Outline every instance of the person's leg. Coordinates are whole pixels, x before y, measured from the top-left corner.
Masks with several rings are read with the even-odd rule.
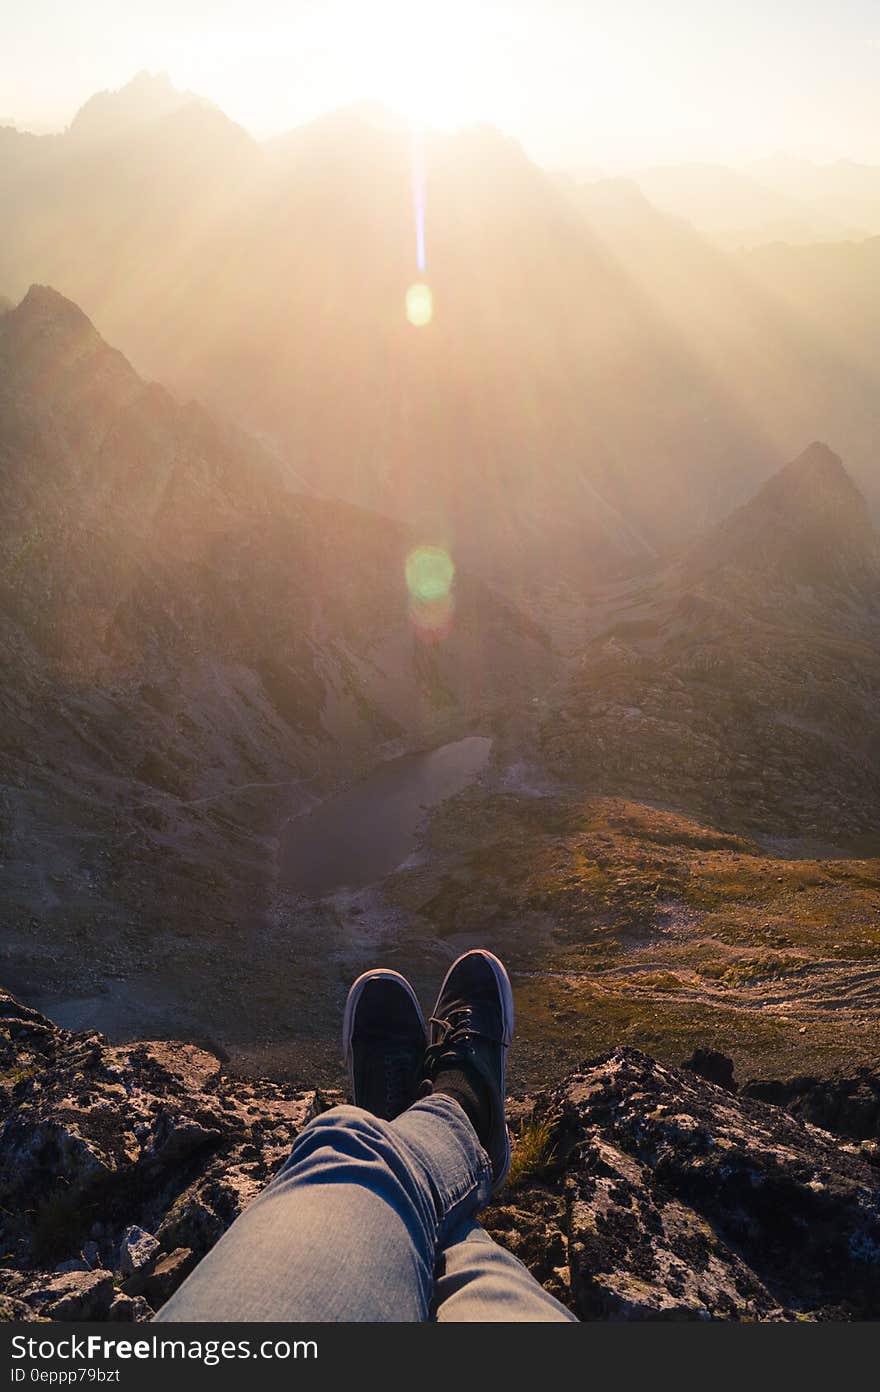
[[[437,1094],[455,1097],[467,1115],[491,1162],[494,1189],[502,1185],[510,1165],[510,1145],[505,1113],[505,1068],[507,1051],[513,1037],[514,1009],[510,982],[502,963],[492,953],[477,949],[461,955],[447,972],[431,1016],[425,1070]],[[434,1310],[437,1321],[567,1321],[575,1318],[541,1287],[519,1260],[492,1241],[471,1214],[441,1247],[435,1278]]]
[[[493,1185],[489,1162],[467,1118],[454,1100],[439,1094],[420,1101],[391,1122],[354,1107],[337,1107],[313,1120],[299,1136],[285,1165],[267,1188],[236,1221],[157,1316],[160,1321],[419,1321],[429,1319],[438,1251],[446,1240],[485,1204]]]
[[[307,1126],[278,1176],[213,1249],[159,1315],[160,1320],[336,1321],[427,1320],[434,1309],[438,1320],[570,1319],[569,1313],[541,1289],[520,1262],[494,1244],[474,1223],[474,1217],[506,1175],[510,1153],[504,1106],[504,1062],[513,1031],[513,1000],[505,969],[489,952],[473,951],[458,959],[446,976],[432,1016],[430,1046],[425,1055],[424,1025],[413,990],[398,974],[384,970],[367,973],[352,987],[346,1012],[344,1045],[357,1107],[333,1109]],[[411,1106],[421,1062],[435,1093]]]
[[[434,1317],[437,1322],[577,1322],[576,1316],[545,1290],[519,1259],[496,1243],[475,1220],[469,1219],[441,1251],[435,1275]]]
[[[427,1036],[421,1009],[410,984],[396,971],[376,968],[357,978],[348,994],[343,1023],[343,1048],[355,1106],[328,1112],[305,1129],[277,1177],[200,1266],[159,1318],[164,1319],[424,1319],[431,1281],[438,1217],[420,1159],[424,1146],[410,1125],[398,1133],[387,1126],[418,1099]],[[456,1171],[455,1126],[452,1139],[441,1136],[437,1162]],[[416,1120],[415,1128],[437,1126],[430,1116]]]

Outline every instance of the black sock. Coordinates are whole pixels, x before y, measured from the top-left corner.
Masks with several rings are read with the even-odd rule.
[[[488,1088],[475,1070],[465,1067],[440,1071],[433,1083],[433,1093],[450,1096],[460,1105],[468,1117],[482,1145],[487,1146],[491,1124],[491,1106]]]

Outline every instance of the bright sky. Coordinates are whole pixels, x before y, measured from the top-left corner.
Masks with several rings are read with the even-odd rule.
[[[615,169],[668,160],[703,159],[737,162],[780,150],[817,159],[845,157],[880,162],[880,4],[875,0],[509,0],[121,0],[11,0],[0,14],[0,117],[31,128],[62,127],[93,91],[121,86],[140,69],[168,72],[175,84],[204,94],[258,136],[276,133],[350,101],[374,97],[409,115],[448,127],[488,119],[521,140],[531,155],[544,163]]]

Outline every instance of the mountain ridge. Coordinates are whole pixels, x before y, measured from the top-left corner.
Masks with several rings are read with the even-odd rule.
[[[167,73],[153,73],[144,69],[119,88],[95,93],[78,109],[65,132],[76,140],[114,142],[123,138],[133,130],[178,114],[186,107],[196,106],[213,109],[219,116],[221,110],[212,103],[190,91],[181,91],[173,85]]]

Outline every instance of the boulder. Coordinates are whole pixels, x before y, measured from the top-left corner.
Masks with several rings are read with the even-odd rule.
[[[796,1077],[786,1081],[748,1081],[742,1089],[744,1095],[784,1106],[791,1113],[814,1125],[854,1140],[880,1141],[880,1063],[874,1068],[864,1067],[849,1071],[838,1070],[828,1078]]]
[[[120,1245],[118,1267],[123,1277],[129,1277],[147,1265],[158,1251],[160,1245],[156,1238],[137,1225],[131,1225],[125,1230]]]
[[[731,1059],[719,1051],[709,1048],[696,1048],[690,1058],[683,1062],[682,1067],[719,1086],[730,1092],[737,1092],[737,1087],[734,1077],[734,1065]]]
[[[140,1322],[149,1320],[153,1314],[153,1310],[145,1299],[141,1296],[130,1296],[121,1291],[114,1299],[109,1309],[107,1317],[109,1322]]]
[[[876,1170],[854,1149],[770,1105],[729,1095],[688,1071],[664,1067],[634,1049],[617,1049],[571,1078],[552,1096],[562,1113],[568,1156],[565,1179],[574,1307],[581,1316],[737,1318],[870,1318],[880,1313],[880,1192]]]
[[[158,1309],[170,1297],[196,1264],[197,1258],[189,1248],[178,1248],[172,1252],[159,1252],[146,1267],[137,1272],[123,1283],[123,1293],[132,1296],[145,1296],[154,1309]]]
[[[108,1270],[71,1272],[36,1281],[27,1288],[23,1296],[34,1310],[43,1317],[58,1321],[84,1321],[105,1319],[108,1315],[114,1294],[113,1276]]]

